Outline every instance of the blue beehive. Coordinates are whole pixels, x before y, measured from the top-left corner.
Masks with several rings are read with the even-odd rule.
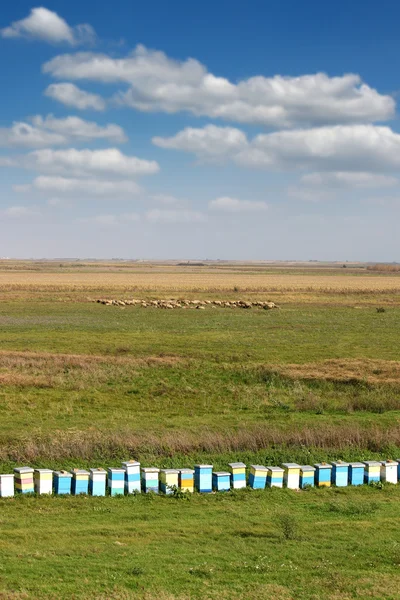
[[[249,484],[251,488],[256,489],[264,489],[266,485],[266,480],[268,471],[266,467],[261,465],[251,465],[250,467],[249,480]]]
[[[397,464],[398,462],[398,471],[397,469],[398,476],[398,480],[400,483],[400,458],[399,458],[397,459],[396,460]]]
[[[236,463],[229,463],[231,483],[231,487],[234,489],[240,489],[246,487],[246,467],[245,463],[238,462]]]
[[[267,476],[266,483],[267,487],[276,487],[283,488],[283,483],[284,469],[279,467],[271,466],[267,466]]]
[[[212,473],[213,465],[205,465],[199,464],[195,466],[195,487],[198,492],[205,493],[210,493],[212,490]]]
[[[153,493],[158,493],[159,489],[159,469],[154,467],[141,467],[141,478],[142,490],[146,493],[150,491],[155,492]]]
[[[60,495],[63,494],[71,494],[71,488],[72,474],[66,471],[54,471],[54,485],[55,493]]]
[[[348,485],[349,471],[349,464],[341,461],[337,461],[335,462],[331,462],[332,468],[332,484],[338,487],[344,487]]]
[[[331,487],[331,477],[332,465],[325,463],[319,463],[314,465],[316,469],[315,478],[315,484],[319,487]]]
[[[230,472],[212,472],[212,486],[214,491],[230,491]]]
[[[89,471],[82,469],[74,468],[76,469],[71,470],[72,477],[72,493],[75,495],[84,494],[88,494],[89,482]]]
[[[349,485],[357,486],[364,484],[364,464],[360,462],[352,462],[354,463],[349,463],[348,480]]]
[[[140,463],[132,460],[121,463],[125,473],[125,492],[128,494],[136,493],[140,493],[141,491]]]
[[[102,468],[90,468],[89,485],[89,491],[92,496],[105,496],[106,490],[106,471]]]
[[[380,473],[381,463],[374,461],[364,461],[364,482],[368,484],[375,482],[380,482]]]
[[[124,469],[120,468],[108,468],[108,478],[107,476],[108,484],[108,489],[111,496],[120,495],[124,495],[125,485],[125,473]]]
[[[315,483],[315,467],[308,465],[303,465],[301,466],[300,467],[300,488],[303,489],[307,487],[314,487]]]

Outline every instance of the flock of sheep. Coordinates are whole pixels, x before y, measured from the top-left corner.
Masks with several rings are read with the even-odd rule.
[[[274,302],[266,301],[249,301],[237,300],[233,301],[211,300],[189,300],[185,299],[155,300],[146,300],[134,299],[128,300],[108,299],[100,298],[95,301],[107,306],[116,306],[120,307],[131,306],[140,306],[144,308],[149,307],[167,309],[185,309],[189,308],[194,309],[203,310],[207,307],[215,308],[219,307],[224,308],[237,308],[250,309],[254,307],[261,308],[267,310],[279,308]]]

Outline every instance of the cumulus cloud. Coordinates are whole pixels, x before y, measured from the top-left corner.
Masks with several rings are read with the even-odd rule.
[[[83,90],[71,83],[59,83],[57,84],[50,84],[44,92],[45,95],[67,106],[73,107],[81,110],[92,109],[98,111],[103,111],[106,107],[106,101],[99,95],[87,92]]]
[[[49,10],[43,7],[38,7],[32,9],[28,17],[14,22],[9,26],[0,30],[1,36],[5,38],[23,38],[36,40],[40,40],[52,43],[66,43],[73,46],[85,43],[92,43],[95,39],[95,33],[93,28],[88,24],[82,24],[72,27],[61,17],[55,12]]]
[[[160,111],[170,113],[186,111],[197,116],[205,116],[238,122],[280,127],[316,126],[326,124],[375,122],[393,118],[395,111],[395,102],[391,96],[381,94],[363,82],[358,74],[347,74],[337,77],[330,77],[323,73],[310,74],[297,77],[285,77],[277,74],[273,77],[255,76],[235,83],[211,73],[197,60],[190,58],[184,61],[173,60],[163,52],[151,50],[139,44],[132,53],[123,58],[114,58],[105,54],[87,52],[62,55],[55,57],[43,65],[43,71],[59,79],[86,80],[127,84],[128,88],[118,92],[115,98],[120,103],[145,112]]]
[[[353,172],[340,171],[336,172],[330,172],[311,173],[301,176],[300,183],[306,186],[317,187],[342,188],[372,188],[391,187],[399,184],[399,180],[395,177],[375,173],[363,172]]]
[[[78,117],[72,116],[64,118],[58,119],[51,115],[44,117],[37,115],[30,119],[30,122],[14,122],[10,128],[0,128],[0,146],[5,147],[15,147],[36,148],[60,145],[64,145],[74,141],[81,141],[83,142],[96,139],[104,139],[110,142],[117,143],[121,143],[127,140],[126,136],[122,128],[114,124],[108,124],[103,127],[94,122],[86,121]]]
[[[129,180],[105,180],[89,178],[85,179],[48,176],[41,175],[35,178],[31,184],[16,185],[12,187],[14,191],[23,193],[33,191],[51,194],[83,194],[93,196],[108,196],[112,198],[116,196],[123,196],[127,197],[136,194],[140,193],[140,188],[136,182]]]
[[[266,202],[262,201],[239,200],[239,199],[228,197],[221,197],[214,200],[210,201],[208,205],[210,210],[215,211],[235,213],[252,212],[258,212],[267,210],[268,206]]]
[[[153,209],[146,212],[146,219],[151,222],[157,223],[156,222],[168,224],[181,223],[200,223],[206,221],[206,216],[202,213],[198,211],[188,210],[159,209],[158,209]]]

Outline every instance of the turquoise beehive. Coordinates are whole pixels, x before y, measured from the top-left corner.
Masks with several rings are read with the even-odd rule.
[[[331,479],[332,484],[338,487],[344,487],[348,485],[349,471],[349,464],[341,461],[337,461],[335,462],[331,462],[332,468],[332,481]]]
[[[212,472],[212,482],[213,490],[218,492],[223,491],[230,491],[230,472]]]
[[[316,468],[315,479],[316,486],[321,487],[331,487],[331,477],[332,465],[325,463],[318,463],[313,465]]]
[[[364,464],[360,462],[354,462],[349,464],[348,481],[349,485],[356,486],[364,484]]]
[[[194,466],[195,474],[195,487],[198,492],[204,493],[208,493],[212,492],[212,473],[213,465],[198,464]]]
[[[105,496],[106,492],[106,478],[107,472],[102,468],[91,468],[89,478],[89,491],[92,496]]]
[[[71,494],[71,490],[72,474],[66,471],[54,471],[54,485],[55,493],[59,495],[66,494]]]
[[[125,487],[125,470],[121,468],[108,468],[108,478],[107,476],[108,484],[108,489],[111,496],[120,495],[124,495]]]

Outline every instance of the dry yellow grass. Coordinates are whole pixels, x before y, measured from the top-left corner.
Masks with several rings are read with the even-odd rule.
[[[325,361],[314,363],[280,365],[275,367],[276,371],[283,375],[293,379],[316,380],[323,380],[339,382],[354,381],[365,382],[373,384],[386,383],[391,384],[396,383],[400,383],[400,362],[375,359],[331,359]]]

